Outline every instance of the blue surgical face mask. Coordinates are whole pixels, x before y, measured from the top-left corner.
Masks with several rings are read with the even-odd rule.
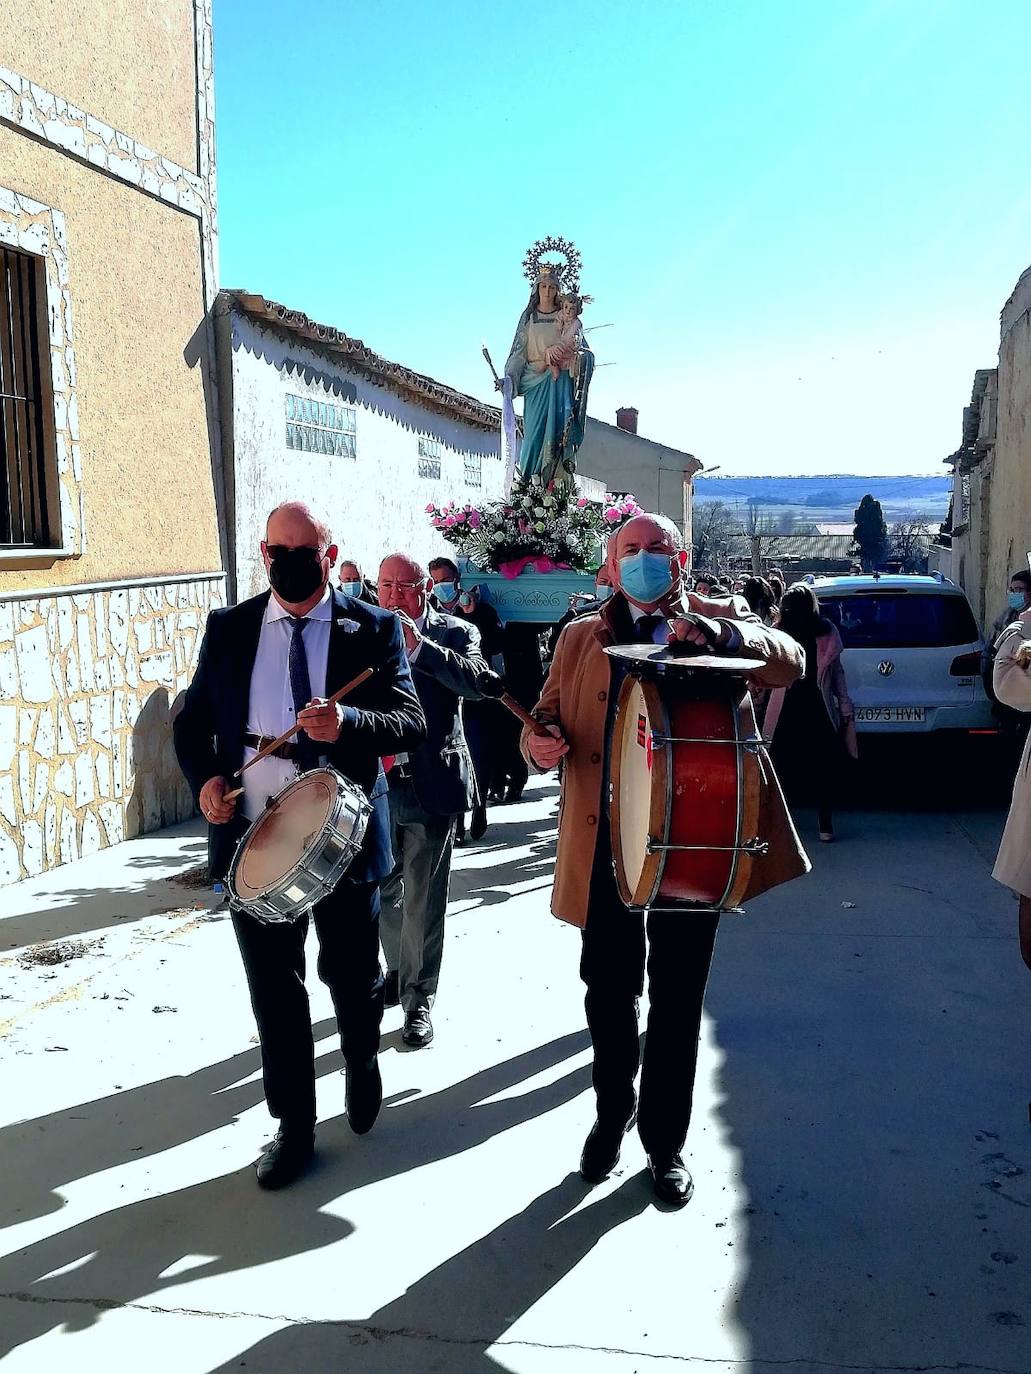
[[[619,560],[620,582],[623,591],[634,601],[643,604],[657,603],[672,587],[674,579],[672,556],[643,550]]]
[[[340,586],[342,592],[351,597],[358,597],[362,591],[362,583],[359,581],[341,581]]]
[[[1008,595],[1008,604],[1011,609],[1018,610],[1023,610],[1025,603],[1025,597],[1023,593],[1010,591]]]
[[[611,596],[614,590],[611,585],[605,584],[597,584],[596,589],[596,599],[599,601],[605,601]]]
[[[451,604],[456,599],[457,593],[457,584],[453,581],[442,581],[435,584],[434,591],[439,601],[446,604]]]

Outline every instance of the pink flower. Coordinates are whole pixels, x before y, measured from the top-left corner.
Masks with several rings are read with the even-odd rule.
[[[475,531],[479,529],[481,521],[479,512],[473,509],[468,516],[468,526]]]
[[[466,511],[458,510],[453,518],[456,523],[465,523],[466,519]]]
[[[588,498],[584,497],[580,497],[576,503],[578,508],[585,508],[588,504]]]
[[[425,510],[427,514],[432,514],[435,510],[435,505],[432,501],[426,505]]]
[[[449,514],[446,517],[444,522],[445,526],[449,528],[454,526],[456,524],[456,520],[454,516]]]
[[[432,523],[436,529],[443,529],[445,523],[443,519],[439,518],[435,518]]]
[[[619,522],[620,518],[620,513],[616,507],[610,505],[604,512],[604,519],[611,524],[615,524]]]
[[[510,506],[506,506],[504,509],[504,515],[509,517],[514,514],[514,509]]]

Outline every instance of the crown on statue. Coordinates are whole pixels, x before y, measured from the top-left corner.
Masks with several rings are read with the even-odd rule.
[[[535,242],[525,255],[522,266],[525,277],[531,284],[536,285],[542,280],[553,279],[560,288],[578,294],[582,264],[580,253],[572,242],[558,236],[549,236]],[[561,261],[545,261],[545,256],[555,254],[560,255]]]

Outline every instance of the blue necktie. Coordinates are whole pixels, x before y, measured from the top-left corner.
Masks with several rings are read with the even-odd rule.
[[[291,692],[296,715],[307,707],[312,698],[310,679],[303,637],[307,619],[291,617],[292,634],[289,652],[289,673]],[[298,763],[302,772],[318,766],[320,748],[302,729],[297,736]]]

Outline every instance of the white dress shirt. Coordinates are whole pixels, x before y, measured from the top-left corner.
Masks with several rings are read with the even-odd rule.
[[[420,636],[424,635],[427,618],[425,610],[414,622]],[[407,751],[403,751],[394,756],[394,766],[405,765],[409,764],[409,755]],[[417,642],[413,650],[408,651],[406,646],[406,655],[410,663],[417,657],[422,645],[421,637]]]
[[[258,736],[277,737],[294,724],[296,718],[289,676],[289,653],[293,630],[292,617],[272,595],[269,600],[262,625],[250,684],[247,732]],[[312,697],[325,697],[328,654],[333,605],[328,585],[320,602],[307,613],[303,637]],[[265,808],[267,801],[298,775],[294,761],[269,756],[243,773],[243,813],[248,820],[255,820]],[[247,762],[257,751],[245,746],[243,762]]]

